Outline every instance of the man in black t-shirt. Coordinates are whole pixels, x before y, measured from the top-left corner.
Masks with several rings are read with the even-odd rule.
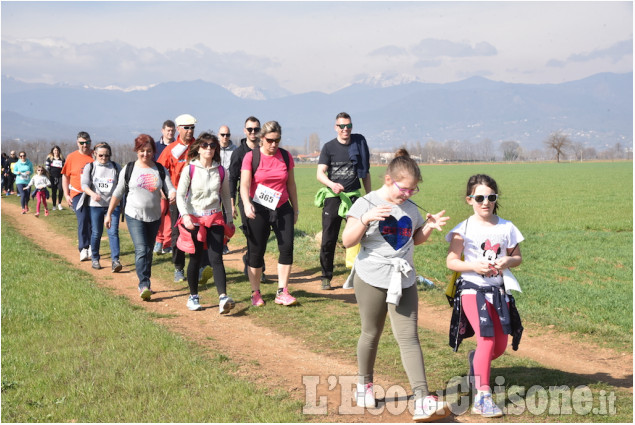
[[[369,152],[366,140],[361,134],[352,134],[352,122],[349,114],[342,112],[336,116],[335,129],[338,136],[323,146],[318,163],[317,174],[317,180],[328,188],[331,196],[327,196],[324,200],[322,219],[322,238],[320,254],[320,260],[322,272],[322,289],[327,290],[332,289],[330,283],[333,273],[334,254],[342,220],[338,213],[341,202],[340,196],[347,196],[353,203],[360,196],[361,180],[366,193],[371,192],[371,182],[369,158]]]

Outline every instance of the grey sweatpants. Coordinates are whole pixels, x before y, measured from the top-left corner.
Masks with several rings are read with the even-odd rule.
[[[418,305],[417,285],[404,289],[399,305],[395,305],[386,303],[387,290],[372,286],[362,280],[356,273],[353,282],[361,319],[361,325],[362,329],[357,348],[359,383],[365,384],[373,381],[373,373],[379,340],[382,334],[387,314],[389,314],[393,333],[400,348],[402,362],[410,383],[413,392],[417,398],[428,396],[428,390],[424,362],[417,331]]]

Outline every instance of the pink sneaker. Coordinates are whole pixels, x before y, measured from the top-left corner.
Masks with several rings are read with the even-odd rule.
[[[258,291],[254,291],[251,296],[252,304],[254,306],[263,306],[265,303],[261,296],[261,294],[259,290]]]
[[[295,298],[288,293],[288,289],[284,287],[283,291],[277,294],[275,299],[275,303],[287,306],[293,305],[297,303],[297,302],[296,298]]]
[[[47,208],[45,211],[45,216],[49,216],[49,211]]]
[[[39,217],[39,212],[36,212],[35,215],[35,217]]]

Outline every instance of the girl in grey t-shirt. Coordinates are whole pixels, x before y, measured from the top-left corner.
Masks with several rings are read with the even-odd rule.
[[[425,221],[416,206],[408,199],[419,191],[418,184],[422,179],[418,164],[408,156],[407,150],[401,149],[388,166],[382,187],[357,200],[348,213],[346,225],[342,235],[344,246],[348,248],[361,242],[361,248],[347,284],[352,280],[361,318],[362,330],[358,343],[357,353],[359,372],[356,401],[358,406],[375,407],[373,384],[373,368],[386,316],[390,315],[393,332],[400,348],[403,362],[415,397],[414,421],[432,421],[450,415],[449,405],[428,392],[424,363],[417,331],[418,297],[413,259],[414,246],[426,242],[433,229],[441,230],[449,218],[444,216],[445,210],[433,215],[428,213]]]

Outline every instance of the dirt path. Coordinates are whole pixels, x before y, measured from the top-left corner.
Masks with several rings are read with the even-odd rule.
[[[346,383],[345,378],[338,382],[335,377],[352,377],[356,372],[356,364],[343,362],[331,355],[314,353],[303,347],[302,341],[278,334],[272,329],[259,326],[242,313],[248,306],[241,302],[231,316],[219,316],[216,305],[203,305],[203,312],[190,312],[184,307],[188,291],[175,288],[172,283],[153,279],[153,301],[142,304],[137,293],[137,282],[133,264],[125,263],[123,269],[129,273],[112,274],[108,267],[98,271],[92,269],[89,262],[79,263],[75,235],[61,237],[48,230],[45,218],[35,218],[32,213],[23,216],[18,205],[2,201],[2,217],[10,219],[23,234],[50,251],[51,245],[47,241],[56,239],[55,252],[77,267],[92,274],[99,284],[113,289],[116,293],[128,297],[133,304],[141,305],[149,311],[169,315],[167,319],[156,319],[171,330],[212,349],[225,354],[238,366],[236,374],[263,387],[286,391],[294,398],[308,403],[308,410],[317,414],[309,416],[308,420],[323,422],[411,422],[411,413],[400,408],[395,414],[381,408],[361,414],[352,407],[347,408],[345,413],[338,413],[341,402],[350,407],[349,392],[341,389]],[[589,382],[600,381],[632,390],[633,355],[617,353],[591,346],[582,346],[559,334],[556,339],[541,330],[541,336],[532,336],[532,327],[525,330],[519,352],[507,351],[513,355],[529,357],[550,368],[588,376]],[[302,283],[302,290],[355,302],[352,290],[321,291],[319,275],[295,270],[291,280],[291,286]],[[448,308],[431,306],[420,302],[420,325],[446,335],[450,312]],[[241,250],[225,256],[226,267],[242,270]],[[375,382],[385,389],[397,383],[379,375]],[[449,421],[464,422],[472,420],[471,415],[452,417]],[[319,396],[327,396],[327,409],[323,409]],[[275,271],[275,262],[268,259],[267,268]],[[341,286],[343,281],[334,280],[335,286]],[[317,393],[314,399],[310,391],[315,388]]]

